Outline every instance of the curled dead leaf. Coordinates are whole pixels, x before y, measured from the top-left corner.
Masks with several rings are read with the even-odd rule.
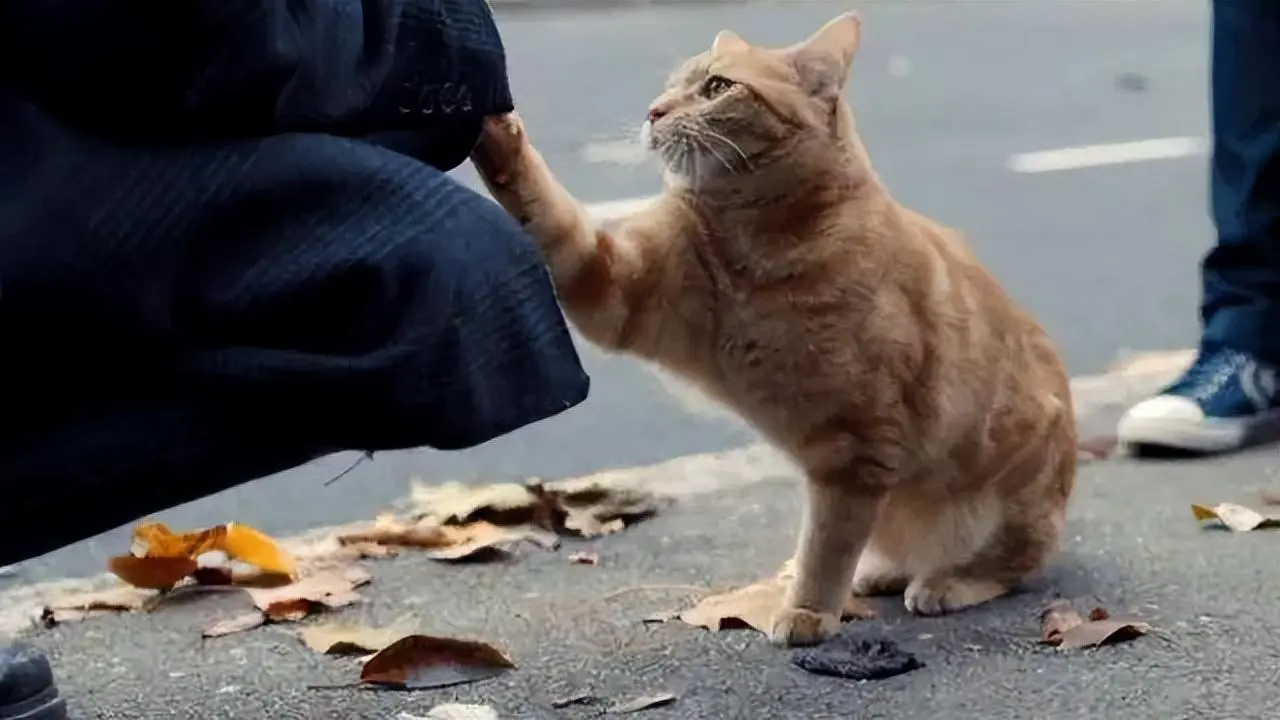
[[[503,528],[486,522],[475,522],[464,526],[459,526],[458,530],[465,532],[464,539],[458,544],[433,550],[426,554],[432,559],[446,561],[483,561],[507,557],[515,546],[527,541],[545,549],[556,549],[559,540],[553,535],[530,527]]]
[[[341,608],[358,602],[360,598],[355,589],[371,581],[371,576],[361,569],[352,567],[341,570],[326,571],[309,576],[289,585],[272,588],[245,588],[256,606],[272,622],[296,621],[321,610]]]
[[[47,628],[59,624],[78,621],[97,614],[127,612],[139,610],[155,595],[137,588],[126,586],[116,586],[104,590],[65,596],[53,600],[46,604],[41,613],[40,620]]]
[[[108,567],[111,572],[127,584],[138,588],[158,590],[168,590],[197,570],[198,565],[195,559],[186,557],[152,556],[138,557],[134,555],[125,555],[109,558]]]
[[[295,577],[297,573],[297,564],[293,557],[274,540],[257,529],[237,523],[227,523],[222,534],[221,544],[216,548],[225,552],[230,559],[251,565],[266,573]]]
[[[1212,520],[1217,522],[1234,532],[1246,532],[1258,529],[1280,527],[1280,517],[1264,515],[1244,506],[1232,503],[1221,503],[1213,507],[1196,504],[1192,504],[1191,509],[1196,519],[1200,521]]]
[[[405,524],[393,519],[389,519],[384,516],[378,520],[373,528],[363,531],[348,533],[338,536],[338,542],[345,546],[364,544],[371,544],[375,546],[393,546],[431,549],[448,547],[462,542],[464,534],[455,527],[448,527],[430,523]]]
[[[722,594],[705,596],[692,608],[679,613],[678,619],[687,624],[715,631],[748,628],[767,634],[772,615],[781,606],[788,584],[776,578],[772,578]],[[847,598],[841,620],[875,618],[875,611],[862,600],[851,595]]]
[[[217,638],[258,628],[268,621],[264,614],[258,611],[251,611],[219,621],[202,631],[202,638]]]
[[[360,678],[361,683],[397,689],[419,689],[438,688],[490,679],[516,667],[513,661],[501,650],[485,642],[421,635],[409,635],[385,647],[364,663]]]
[[[648,709],[669,705],[677,700],[677,696],[670,693],[656,693],[635,698],[631,700],[615,704],[607,710],[607,714],[626,714],[633,713]]]
[[[1065,600],[1057,600],[1048,605],[1040,614],[1041,632],[1041,642],[1047,644],[1056,644],[1061,641],[1063,633],[1082,624],[1084,620],[1072,607],[1070,603]]]
[[[1041,615],[1041,643],[1053,645],[1062,650],[1084,649],[1131,640],[1151,632],[1153,628],[1146,622],[1132,618],[1126,619],[1113,618],[1105,608],[1097,607],[1090,612],[1087,619],[1082,618],[1066,600],[1059,600],[1049,605]]]
[[[596,553],[582,552],[575,552],[569,555],[568,559],[571,564],[593,565],[597,565],[599,561],[599,557]]]
[[[399,627],[373,628],[351,623],[331,623],[305,626],[299,629],[298,634],[301,641],[311,650],[324,654],[362,657],[376,653],[405,635],[404,629]]]

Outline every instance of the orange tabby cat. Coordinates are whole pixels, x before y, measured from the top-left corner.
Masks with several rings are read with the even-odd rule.
[[[796,554],[796,576],[770,627],[771,641],[789,646],[817,643],[838,629],[838,615],[847,594],[904,593],[907,609],[927,615],[952,611],[1002,596],[1056,551],[1076,469],[1076,431],[1067,376],[1048,337],[1034,319],[1018,308],[953,231],[896,203],[873,170],[842,96],[859,42],[860,21],[848,13],[827,24],[809,40],[787,49],[756,48],[728,31],[718,34],[710,50],[685,63],[651,107],[645,135],[666,166],[662,196],[613,231],[603,230],[554,178],[514,115],[490,119],[473,158],[493,195],[540,243],[570,320],[593,343],[645,357],[691,380],[738,412],[797,461],[807,473],[808,502]]]

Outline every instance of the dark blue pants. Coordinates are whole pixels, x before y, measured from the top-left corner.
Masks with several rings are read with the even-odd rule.
[[[1212,92],[1214,137],[1212,172],[1212,210],[1218,233],[1218,243],[1202,262],[1204,347],[1225,347],[1249,352],[1272,363],[1280,364],[1280,0],[1213,0]]]

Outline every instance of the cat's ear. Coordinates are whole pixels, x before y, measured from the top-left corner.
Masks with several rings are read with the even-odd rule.
[[[714,56],[726,53],[739,52],[747,49],[748,45],[741,37],[729,30],[723,30],[716,35],[711,48],[711,55]]]
[[[861,21],[857,12],[847,12],[830,21],[805,41],[790,48],[789,52],[805,89],[814,94],[840,93],[848,81],[854,58],[860,45]]]

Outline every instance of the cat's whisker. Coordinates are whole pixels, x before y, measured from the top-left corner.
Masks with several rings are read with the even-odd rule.
[[[708,128],[703,128],[702,131],[706,136],[715,140],[723,144],[733,151],[736,156],[741,159],[743,167],[747,172],[753,171],[754,167],[752,161],[736,142],[724,135]],[[735,168],[726,166],[731,172],[735,172]]]

